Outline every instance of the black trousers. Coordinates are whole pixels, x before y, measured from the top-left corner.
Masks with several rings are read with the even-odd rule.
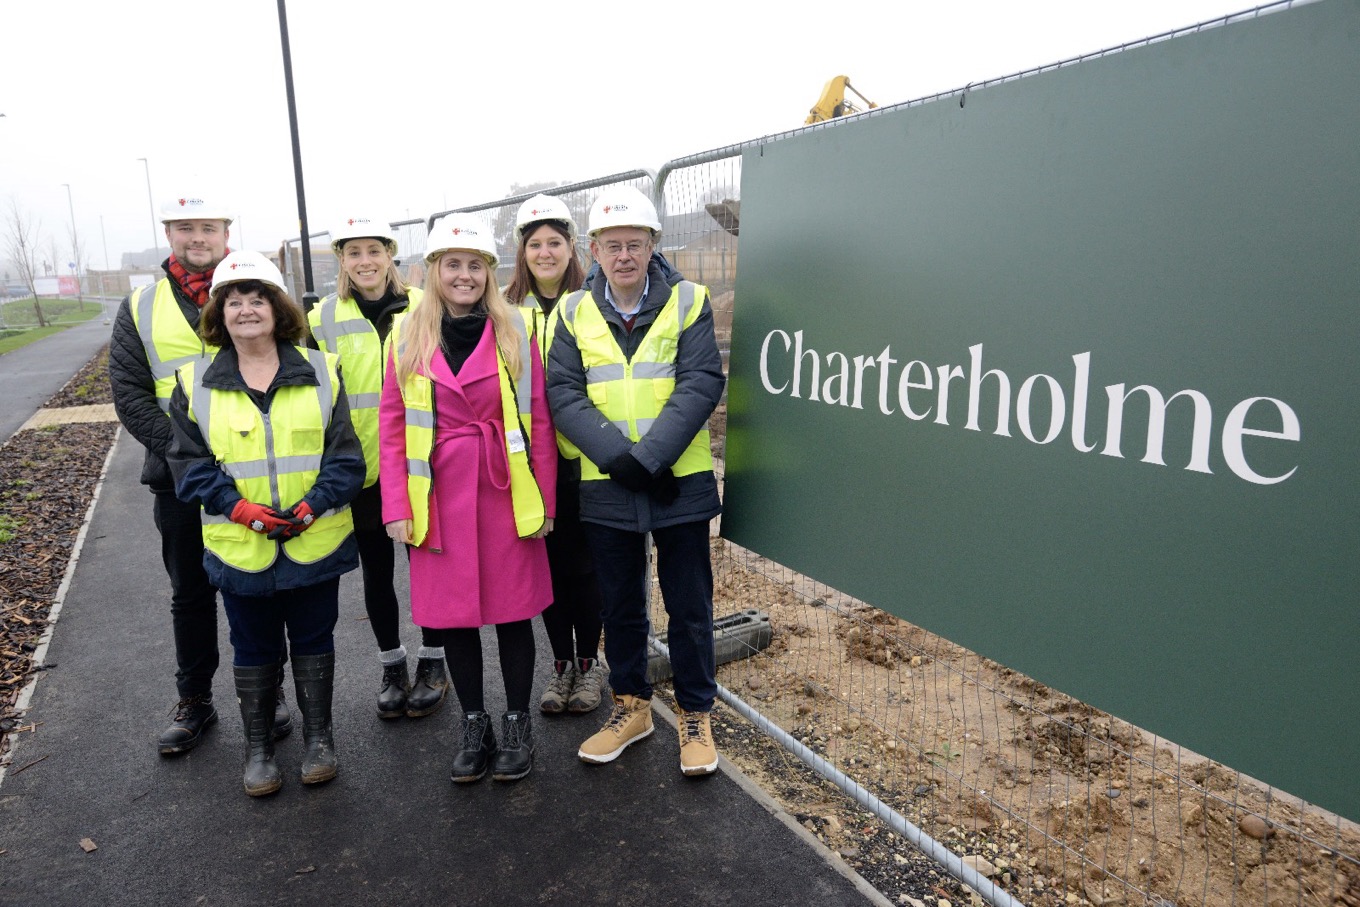
[[[204,551],[199,505],[182,503],[172,492],[154,492],[153,516],[160,535],[163,563],[171,585],[171,613],[177,665],[176,682],[181,698],[211,693],[213,678],[219,663],[217,639],[217,588],[211,584],[203,566]]]

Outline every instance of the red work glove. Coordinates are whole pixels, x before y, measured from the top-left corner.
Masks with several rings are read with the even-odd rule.
[[[247,527],[254,531],[262,533],[269,533],[281,527],[286,527],[291,525],[289,518],[272,508],[242,499],[234,507],[230,516],[231,520]]]
[[[288,519],[288,524],[271,530],[267,537],[272,540],[288,540],[294,538],[310,526],[314,519],[314,514],[311,507],[304,500],[288,510],[279,512],[279,515]]]

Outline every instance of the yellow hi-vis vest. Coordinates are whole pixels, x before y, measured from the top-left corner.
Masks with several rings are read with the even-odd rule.
[[[201,357],[211,358],[218,351],[216,347],[205,344],[185,318],[173,291],[169,278],[164,278],[153,284],[142,286],[132,291],[129,302],[136,330],[144,348],[153,378],[157,401],[163,411],[168,413],[171,394],[175,385],[175,373],[178,368]]]
[[[532,293],[527,293],[520,309],[528,327],[536,338],[542,364],[546,373],[548,366],[548,356],[555,330],[560,320],[560,302],[550,315],[544,313],[537,299]],[[580,450],[560,432],[556,432],[556,441],[560,454],[567,459],[578,459],[582,456]]]
[[[513,383],[498,344],[496,350],[513,511],[518,537],[531,537],[542,528],[546,519],[546,506],[531,467],[530,448],[532,437],[532,357],[530,337],[521,319],[513,318],[522,368]],[[433,381],[426,375],[413,372],[401,385],[400,390],[405,408],[405,434],[408,494],[413,516],[413,546],[424,544],[430,528],[430,501],[433,479],[431,463],[435,430],[434,395]],[[399,360],[405,344],[399,339],[404,314],[395,317],[389,337],[395,357]]]
[[[587,395],[596,406],[631,442],[643,439],[673,392],[675,384],[675,363],[680,335],[698,320],[708,288],[686,281],[679,282],[657,316],[630,362],[625,356],[589,290],[577,291],[559,304],[561,325],[575,336],[585,375]],[[708,426],[702,428],[671,467],[673,474],[678,477],[713,470]],[[582,481],[607,479],[588,458],[582,457]]]
[[[279,509],[297,504],[316,482],[325,446],[325,436],[340,389],[335,356],[299,347],[316,372],[319,386],[293,385],[277,388],[267,414],[262,412],[245,392],[204,388],[200,382],[212,358],[194,361],[180,369],[180,379],[188,397],[190,418],[195,422],[223,471],[233,479],[237,490],[244,499]],[[308,530],[282,543],[231,521],[227,515],[201,515],[204,546],[228,566],[249,573],[263,572],[274,564],[281,548],[289,559],[300,564],[316,563],[334,552],[354,530],[349,505],[317,514]]]
[[[308,316],[312,336],[323,351],[338,355],[343,369],[352,424],[361,444],[366,464],[365,488],[373,485],[378,479],[379,471],[378,410],[389,344],[379,342],[377,331],[351,296],[341,300],[331,293],[314,307]],[[421,289],[407,287],[408,308],[417,304],[422,297]]]

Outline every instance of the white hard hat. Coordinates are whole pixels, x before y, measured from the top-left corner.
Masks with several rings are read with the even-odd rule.
[[[233,283],[254,280],[270,284],[287,294],[281,273],[275,265],[263,255],[254,251],[232,251],[214,269],[211,291],[215,295],[219,288]]]
[[[569,241],[574,244],[577,238],[577,226],[565,202],[559,198],[542,194],[538,194],[526,200],[518,209],[514,231],[514,241],[517,247],[522,241],[525,226],[545,221],[555,221],[563,223],[567,229]]]
[[[351,239],[362,238],[373,238],[382,241],[391,256],[397,253],[397,240],[386,222],[364,216],[352,216],[344,219],[331,231],[333,252],[339,255],[345,242]]]
[[[217,202],[194,196],[180,196],[163,203],[161,207],[161,223],[166,224],[178,221],[199,219],[206,220],[221,220],[230,225],[233,219],[232,214]]]
[[[636,227],[650,230],[655,234],[660,232],[661,227],[655,207],[647,196],[635,187],[624,185],[607,188],[595,200],[589,213],[589,234],[594,237],[603,230],[615,227]]]
[[[495,268],[499,261],[492,229],[471,213],[454,212],[447,215],[438,220],[428,234],[425,261],[433,264],[445,251],[456,250],[476,251],[488,259],[491,267]]]

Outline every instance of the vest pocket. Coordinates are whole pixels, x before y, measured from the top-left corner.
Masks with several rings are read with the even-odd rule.
[[[324,445],[324,434],[321,428],[295,428],[290,431],[292,450],[300,452],[321,451]]]

